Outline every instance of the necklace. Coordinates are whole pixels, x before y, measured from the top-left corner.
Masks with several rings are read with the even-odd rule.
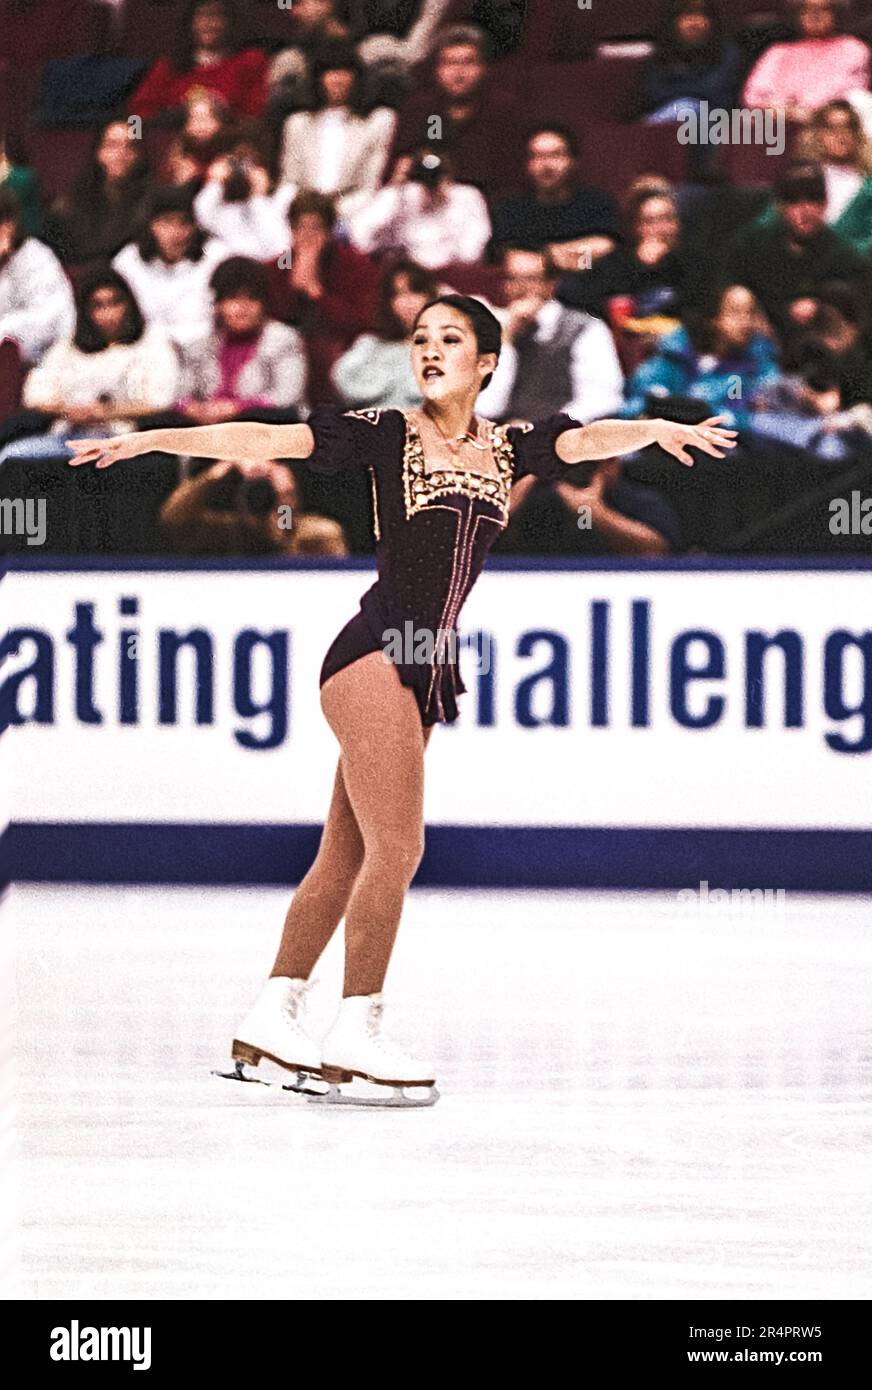
[[[486,451],[489,446],[486,442],[480,442],[480,436],[474,435],[468,430],[456,436],[448,436],[442,428],[438,420],[429,415],[426,411],[421,411],[424,416],[433,423],[438,432],[446,442],[451,452],[456,454],[463,443],[468,443],[480,452]]]

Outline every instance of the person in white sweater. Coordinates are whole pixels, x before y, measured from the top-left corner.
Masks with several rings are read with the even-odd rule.
[[[0,189],[0,339],[9,338],[15,341],[23,358],[29,363],[37,363],[49,347],[60,338],[71,333],[75,322],[75,306],[72,288],[59,261],[49,247],[34,237],[27,235],[22,223],[20,201],[11,189]]]
[[[238,143],[228,156],[217,159],[210,165],[206,181],[194,200],[194,213],[200,226],[222,242],[230,254],[247,256],[263,261],[272,260],[289,250],[288,211],[297,191],[293,184],[283,183],[276,185],[269,174],[264,156],[252,141]]]
[[[396,113],[383,105],[362,114],[363,67],[350,45],[341,44],[324,49],[314,63],[314,78],[319,100],[316,110],[294,112],[284,124],[280,164],[282,181],[304,190],[315,190],[335,197],[338,214],[345,220],[366,205],[381,183],[396,124]]]
[[[175,187],[161,187],[151,198],[144,228],[137,241],[128,243],[113,259],[112,264],[129,283],[148,323],[165,329],[174,342],[181,347],[196,341],[210,330],[212,315],[212,297],[209,284],[212,273],[231,253],[223,243],[198,227],[192,210],[190,195]]]
[[[452,263],[474,263],[481,259],[491,235],[491,225],[486,199],[476,187],[454,182],[448,157],[435,143],[397,160],[391,183],[382,189],[347,222],[349,234],[357,248],[368,253],[387,250],[399,250],[429,269],[438,269]]]
[[[78,311],[74,334],[56,342],[26,377],[23,392],[24,407],[54,421],[40,432],[16,439],[0,451],[0,464],[10,457],[71,458],[65,439],[86,436],[106,437],[135,431],[139,418],[169,407],[177,392],[180,373],[176,349],[163,329],[147,326],[128,284],[114,269],[97,266],[83,276],[77,289]]]

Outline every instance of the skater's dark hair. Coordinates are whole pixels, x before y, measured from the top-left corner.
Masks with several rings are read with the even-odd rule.
[[[416,326],[422,314],[427,310],[437,304],[445,304],[461,312],[471,323],[480,355],[494,353],[498,360],[501,351],[502,333],[500,322],[486,305],[473,297],[454,293],[447,293],[434,298],[424,305],[416,320]],[[494,373],[488,373],[481,383],[482,390],[488,385]]]

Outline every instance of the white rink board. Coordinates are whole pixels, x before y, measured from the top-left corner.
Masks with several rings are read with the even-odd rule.
[[[461,634],[481,629],[493,639],[493,723],[483,722],[472,651],[460,652],[466,689],[457,726],[437,729],[427,760],[426,817],[431,825],[868,828],[872,819],[871,755],[863,747],[872,737],[872,570],[500,569],[485,571],[460,615]],[[36,641],[14,642],[0,669],[0,691],[25,719],[3,742],[3,772],[12,774],[11,815],[18,822],[61,821],[307,824],[322,822],[332,786],[337,747],[318,706],[318,674],[325,650],[374,578],[374,570],[340,568],[11,571],[0,586],[4,629],[33,629],[41,639],[45,723],[33,723],[37,678],[14,679],[35,661]],[[745,647],[749,629],[772,635],[784,629],[797,634],[802,682],[802,724],[784,728],[784,658],[777,649],[765,657],[765,727],[747,727]],[[196,724],[193,654],[179,655],[175,723],[159,719],[158,634],[202,629],[211,652],[214,699],[211,722]],[[724,674],[688,683],[684,703],[695,717],[713,696],[724,699],[723,712],[708,728],[686,727],[670,706],[682,681],[669,674],[677,641],[697,628],[709,633],[708,657],[723,653]],[[261,642],[252,659],[251,698],[257,703],[276,693],[276,662],[287,677],[287,699],[278,698],[279,716],[241,714],[234,703],[234,654],[244,631],[274,635],[275,661]],[[631,604],[644,605],[650,627],[650,659],[645,664],[636,648],[636,684],[648,690],[648,726],[632,725]],[[119,717],[121,630],[137,633],[138,709],[126,726]],[[93,647],[93,682],[87,680],[87,643],[68,640],[78,607],[103,639]],[[542,678],[525,714],[517,702],[529,677],[546,669],[557,651],[566,680]],[[593,653],[592,614],[594,604],[608,605],[608,642],[598,664]],[[592,682],[608,677],[607,725],[594,726]],[[272,729],[276,747],[245,748],[240,733],[261,743]],[[554,723],[555,691],[566,700],[566,723]],[[830,651],[830,713],[824,690],[826,646]],[[136,614],[119,613],[122,598],[136,600]],[[828,742],[834,735],[855,751],[839,751]],[[704,649],[697,643],[688,658],[699,665]]]

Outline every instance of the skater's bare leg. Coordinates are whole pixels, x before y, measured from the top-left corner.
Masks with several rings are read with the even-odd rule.
[[[332,676],[321,689],[321,703],[325,716],[340,744],[344,783],[363,844],[363,860],[353,886],[345,915],[346,923],[345,996],[377,994],[382,988],[401,916],[403,900],[423,854],[424,836],[423,814],[424,752],[433,727],[423,728],[415,696],[398,679],[396,670],[378,652],[368,654]]]
[[[287,911],[282,937],[272,972],[273,976],[308,979],[316,963],[345,913],[354,882],[363,860],[364,844],[344,783],[341,756],[336,771],[331,803],[316,858],[299,885]]]

